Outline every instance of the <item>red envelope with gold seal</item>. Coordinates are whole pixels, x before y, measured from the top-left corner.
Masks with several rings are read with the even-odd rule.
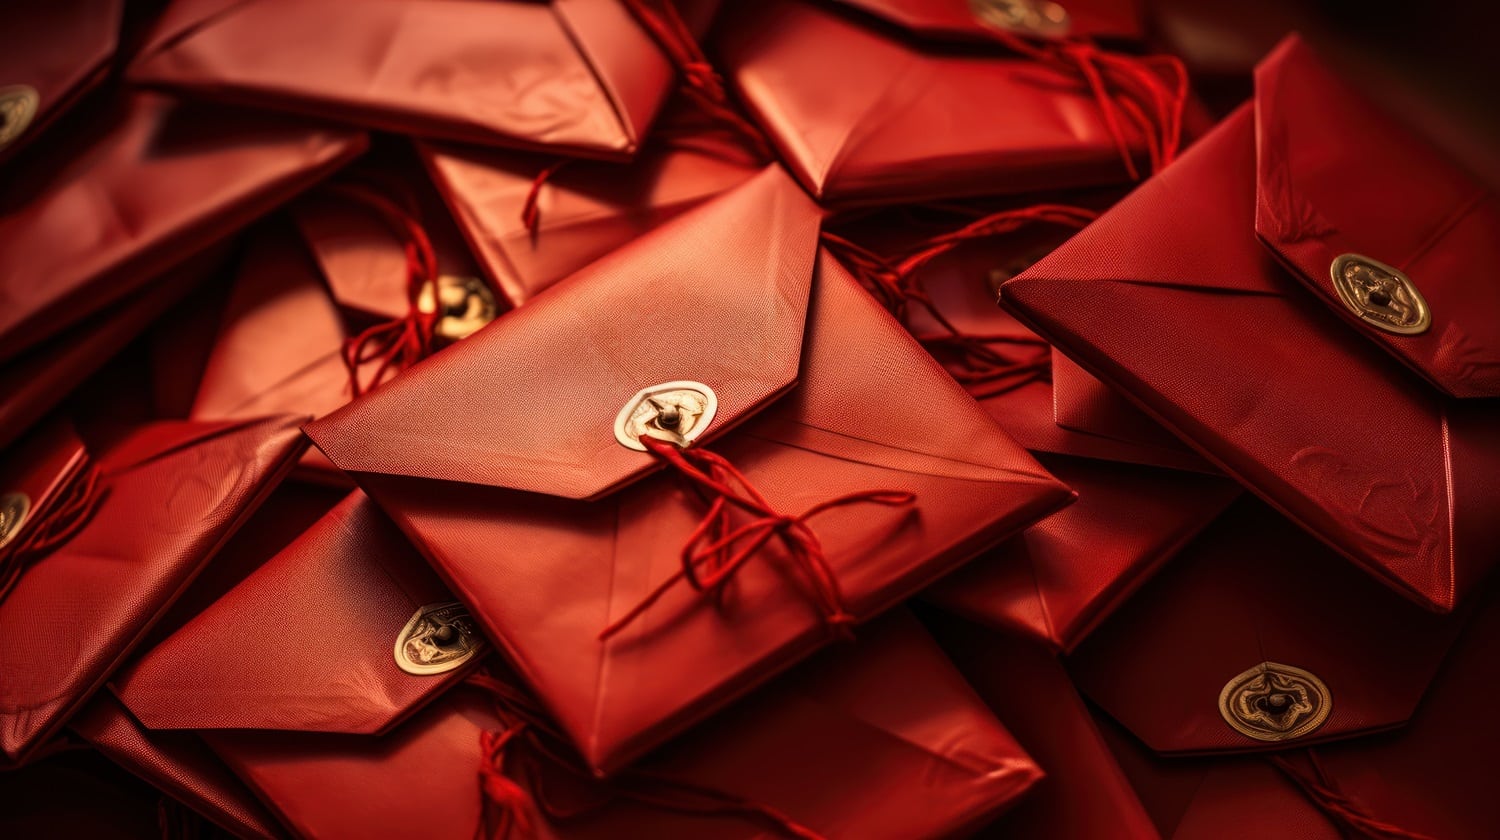
[[[8,183],[0,208],[0,355],[4,361],[136,292],[164,272],[284,202],[362,151],[366,142],[361,134],[324,128],[298,120],[178,103],[153,94],[132,94],[104,109],[88,133],[68,138],[53,151],[57,165],[29,167]]]
[[[1068,663],[1082,691],[1124,729],[1116,749],[1154,814],[1177,837],[1220,837],[1224,825],[1243,826],[1248,834],[1277,833],[1314,837],[1450,838],[1487,836],[1493,829],[1493,794],[1481,780],[1498,733],[1482,703],[1494,681],[1492,661],[1463,655],[1473,640],[1490,655],[1495,649],[1493,590],[1476,626],[1470,609],[1445,617],[1423,610],[1342,561],[1335,553],[1256,500],[1248,499],[1208,531],[1080,648]]]
[[[485,274],[512,305],[520,305],[573,272],[704,201],[750,178],[763,167],[740,141],[719,129],[699,111],[683,106],[667,109],[650,139],[629,165],[573,159],[561,164],[554,156],[435,143],[419,143],[419,151]]]
[[[497,713],[494,698],[461,684],[380,738],[291,731],[213,731],[204,736],[299,836],[327,838],[426,837],[447,840],[475,837],[602,838],[932,838],[962,835],[1022,798],[1041,773],[911,617],[900,613],[877,622],[849,649],[830,651],[610,781],[593,779],[513,686],[491,678],[504,699]]]
[[[0,163],[13,156],[103,80],[116,50],[124,0],[62,0],[7,8],[6,18],[7,49],[0,53]]]
[[[1055,40],[1050,32],[1006,26],[996,8],[1058,4],[896,0],[851,0],[842,4],[776,0],[732,10],[716,29],[716,44],[731,82],[800,182],[822,202],[835,204],[915,202],[966,195],[1006,194],[1128,182],[1148,160],[1153,168],[1170,160],[1181,140],[1187,77],[1173,59],[1107,53],[1086,39]],[[979,24],[957,26],[965,13]]]
[[[1256,107],[1238,110],[1173,167],[1147,183],[1060,249],[1002,287],[1002,303],[1094,375],[1120,389],[1152,416],[1263,498],[1388,585],[1431,610],[1450,611],[1500,557],[1500,481],[1500,411],[1495,400],[1455,397],[1488,393],[1492,336],[1500,291],[1468,281],[1464,266],[1483,264],[1495,247],[1492,198],[1330,73],[1295,39],[1270,56],[1258,72]],[[1330,180],[1358,193],[1400,200],[1360,203]],[[1313,275],[1313,254],[1341,251]],[[1331,127],[1377,126],[1380,131],[1331,131]]]
[[[621,1],[615,0],[499,0],[369,0],[355,10],[339,0],[177,0],[161,24],[161,31],[130,67],[129,79],[144,85],[253,106],[297,111],[391,132],[483,144],[543,148],[574,155],[623,159],[633,154],[673,83],[674,69]],[[714,4],[697,4],[696,21],[705,25]]]
[[[235,423],[158,422],[100,433],[100,440],[81,440],[65,418],[52,418],[40,425],[32,438],[13,448],[4,468],[3,525],[0,589],[0,686],[0,750],[19,761],[60,727],[125,658],[211,557],[282,478],[305,446],[294,416]]]
[[[1072,495],[997,427],[818,245],[819,211],[780,169],[773,167],[572,276],[548,293],[347,407],[306,427],[315,444],[383,507],[439,569],[596,769],[612,771],[1027,524],[1068,503]],[[908,404],[944,422],[914,424]]]

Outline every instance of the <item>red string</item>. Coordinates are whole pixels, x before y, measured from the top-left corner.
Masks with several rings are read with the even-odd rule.
[[[528,233],[534,236],[538,229],[540,221],[540,209],[538,203],[541,190],[545,183],[569,162],[569,159],[560,159],[542,169],[534,178],[525,199],[521,213],[521,219]]]
[[[185,807],[177,801],[167,796],[162,796],[158,799],[157,816],[158,829],[162,840],[196,840],[204,835],[204,821],[197,813]]]
[[[710,501],[708,511],[690,536],[681,553],[681,569],[669,577],[626,614],[599,633],[601,641],[612,637],[638,618],[678,583],[685,580],[692,588],[718,598],[735,573],[772,539],[778,537],[808,586],[810,596],[831,629],[846,636],[855,620],[846,608],[839,584],[817,537],[807,522],[830,509],[861,503],[903,507],[916,501],[912,493],[886,490],[851,493],[817,504],[795,517],[777,511],[735,466],[719,455],[700,449],[687,450],[643,434],[639,439],[649,452],[669,465]],[[752,514],[756,518],[735,527],[728,516],[732,507]]]
[[[1378,840],[1435,840],[1430,836],[1410,831],[1378,819],[1369,814],[1362,805],[1338,789],[1313,751],[1309,749],[1304,752],[1313,769],[1313,774],[1308,774],[1283,755],[1267,754],[1266,759],[1296,785],[1316,807],[1341,827],[1361,836]]]
[[[386,197],[366,188],[354,185],[334,185],[329,190],[373,210],[404,242],[408,312],[401,317],[370,327],[344,342],[342,357],[350,378],[352,393],[356,397],[380,384],[390,375],[414,364],[435,351],[435,327],[441,316],[437,304],[438,263],[432,244],[421,224],[412,214]],[[430,288],[434,304],[432,312],[423,312],[419,304],[423,291]],[[378,363],[373,375],[365,382],[361,383],[360,370],[371,363]]]
[[[1130,178],[1138,181],[1141,175],[1135,163],[1126,129],[1127,121],[1144,136],[1152,172],[1157,171],[1171,163],[1180,149],[1183,111],[1188,96],[1188,78],[1184,65],[1177,57],[1161,55],[1138,57],[1107,51],[1086,40],[1076,40],[1035,44],[1011,33],[995,31],[993,35],[1010,49],[1021,55],[1077,78],[1085,84],[1099,107],[1102,118]]]
[[[797,840],[823,840],[822,836],[774,808],[703,786],[693,785],[637,769],[627,770],[607,781],[598,780],[577,761],[548,743],[562,741],[562,736],[551,726],[529,697],[509,683],[482,673],[469,677],[468,684],[491,695],[503,728],[496,732],[481,732],[482,761],[480,773],[484,810],[475,840],[508,840],[512,837],[534,835],[536,827],[535,814],[538,810],[556,821],[574,818],[597,810],[617,797],[674,812],[700,816],[736,817],[754,820]],[[583,805],[572,809],[560,807],[540,789],[541,757],[595,794]],[[505,771],[510,762],[530,781],[530,791]],[[510,749],[525,746],[524,753],[510,753]]]
[[[968,241],[1008,234],[1035,222],[1079,230],[1097,217],[1095,211],[1067,205],[1043,204],[989,214],[950,232],[928,238],[895,260],[887,259],[843,237],[824,231],[822,240],[889,311],[908,326],[911,307],[918,307],[940,326],[942,333],[915,337],[938,356],[950,359],[949,372],[977,398],[991,397],[1050,376],[1050,350],[1043,340],[1030,337],[974,335],[961,330],[940,311],[920,280],[920,269],[932,260]]]
[[[70,480],[47,507],[22,525],[23,533],[0,555],[0,602],[4,601],[17,584],[25,570],[73,538],[83,529],[102,503],[105,494],[101,490],[101,474],[95,465],[89,464]]]
[[[772,156],[770,144],[756,126],[737,112],[731,104],[721,76],[714,69],[697,43],[693,33],[670,0],[624,0],[626,7],[662,49],[679,72],[681,92],[699,108],[734,132],[760,159],[769,160]]]

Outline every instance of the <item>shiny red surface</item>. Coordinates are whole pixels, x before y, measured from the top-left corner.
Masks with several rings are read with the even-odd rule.
[[[769,549],[738,573],[720,610],[685,586],[674,589],[624,632],[602,643],[598,634],[670,575],[703,508],[647,456],[614,441],[613,419],[636,390],[689,376],[716,390],[719,413],[700,444],[730,459],[780,509],[797,512],[846,493],[878,489],[916,493],[912,509],[869,506],[828,511],[812,523],[854,616],[868,619],[1012,532],[1071,500],[1068,491],[1007,437],[831,259],[817,255],[818,212],[784,175],[775,168],[666,224],[372,394],[306,429],[319,447],[380,503],[452,584],[595,768],[615,769],[829,641],[829,630]],[[942,425],[913,425],[907,404],[946,418]],[[905,397],[899,404],[885,398],[895,386]]]

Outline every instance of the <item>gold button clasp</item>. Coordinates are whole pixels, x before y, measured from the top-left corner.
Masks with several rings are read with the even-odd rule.
[[[438,336],[449,341],[457,341],[468,337],[495,319],[498,309],[496,298],[487,285],[477,277],[442,275],[436,281],[436,303],[431,285],[424,286],[418,299],[418,310],[424,313],[438,312],[441,316],[434,328]]]
[[[397,637],[394,652],[396,663],[404,672],[416,675],[429,675],[451,671],[470,659],[482,650],[485,644],[465,606],[459,602],[445,602],[422,607],[411,618]]]
[[[26,493],[13,492],[0,495],[0,548],[3,548],[12,542],[24,526],[30,514],[32,505],[30,497]]]
[[[1427,330],[1431,323],[1430,311],[1424,299],[1410,279],[1398,269],[1361,255],[1352,253],[1339,256],[1331,264],[1330,271],[1334,288],[1342,302],[1358,317],[1387,332],[1404,335],[1419,334]]]
[[[644,389],[629,400],[616,417],[615,436],[620,443],[630,449],[645,451],[645,446],[638,441],[641,436],[646,435],[685,447],[698,437],[711,423],[716,412],[717,400],[712,389],[701,383],[690,381],[672,381]]]
[[[1332,707],[1331,695],[1326,685],[1312,673],[1296,667],[1272,662],[1263,662],[1233,677],[1220,692],[1219,705],[1221,716],[1235,730],[1251,738],[1262,741],[1285,741],[1303,737],[1317,730],[1327,719]]]
[[[1057,39],[1067,35],[1071,25],[1070,15],[1064,7],[1050,0],[970,0],[970,8],[981,23],[1001,31],[1040,38]]]

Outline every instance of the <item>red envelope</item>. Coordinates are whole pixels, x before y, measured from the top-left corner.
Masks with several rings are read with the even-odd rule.
[[[111,694],[106,692],[96,695],[86,708],[69,722],[69,727],[102,754],[182,802],[190,803],[194,810],[238,838],[279,838],[285,836],[284,830],[253,794],[194,733],[147,732]]]
[[[705,119],[683,107],[665,113],[655,136],[628,166],[601,162],[571,161],[548,176],[539,188],[533,181],[558,161],[542,155],[419,142],[420,153],[486,275],[513,305],[520,305],[568,275],[696,205],[748,179],[761,168],[733,137],[710,132]],[[534,189],[537,222],[532,231],[522,218]]]
[[[181,105],[154,95],[132,95],[101,117],[95,131],[69,138],[57,155],[58,167],[33,167],[9,183],[0,210],[0,288],[6,304],[0,311],[0,360],[8,360],[144,287],[163,272],[263,214],[359,153],[366,143],[361,135],[314,127],[301,122],[236,111]]]
[[[1185,840],[1222,837],[1224,825],[1239,826],[1247,836],[1281,835],[1330,840],[1351,836],[1482,838],[1493,834],[1494,797],[1488,770],[1500,738],[1487,702],[1496,689],[1494,658],[1500,654],[1500,616],[1493,590],[1480,596],[1479,608],[1429,682],[1422,680],[1425,692],[1410,721],[1396,729],[1301,750],[1292,741],[1274,762],[1263,756],[1157,757],[1126,733],[1111,740],[1129,777],[1163,830]],[[1385,686],[1407,695],[1406,685]],[[1341,699],[1334,693],[1335,714]]]
[[[1086,459],[1039,455],[1042,465],[1080,494],[1076,504],[1047,518],[925,591],[923,599],[970,619],[1040,640],[1056,650],[1071,650],[1234,500],[1239,490],[1231,482],[1207,476]]]
[[[193,258],[154,281],[148,288],[29,350],[0,368],[0,446],[8,446],[89,377],[95,370],[117,354],[190,287],[202,282],[205,276],[221,269],[224,255],[220,248]]]
[[[231,424],[164,422],[137,427],[90,452],[65,422],[54,417],[40,427],[33,438],[14,449],[4,477],[8,562],[22,572],[0,606],[0,690],[0,747],[11,758],[23,757],[54,731],[103,682],[228,537],[275,486],[305,446],[292,417]],[[36,545],[38,555],[21,562],[14,553]],[[55,532],[64,540],[45,552],[41,548]]]
[[[31,4],[6,10],[7,49],[0,53],[0,161],[5,161],[43,132],[49,125],[103,80],[116,49],[124,0],[65,0],[43,4]]]
[[[1358,736],[1399,726],[1411,716],[1462,624],[1462,616],[1439,616],[1423,610],[1341,562],[1333,552],[1260,503],[1247,499],[1190,545],[1075,652],[1069,663],[1082,691],[1158,753],[1214,753],[1278,750]],[[1296,701],[1296,707],[1268,703],[1280,693]]]
[[[575,274],[560,286],[350,406],[306,427],[318,446],[380,503],[452,584],[595,768],[612,771],[831,640],[830,626],[871,618],[985,548],[1069,501],[1072,495],[1002,433],[817,244],[819,210],[774,167]],[[709,501],[658,470],[665,458],[681,476],[714,459],[738,513],[699,522]],[[656,455],[635,450],[636,434],[668,434],[688,449],[651,437]],[[706,590],[695,591],[681,570],[689,554]],[[685,412],[669,434],[657,423],[673,405]],[[727,560],[702,540],[719,539],[739,556]],[[785,529],[802,518],[782,511],[818,512],[791,536]],[[912,424],[907,404],[943,423]],[[707,455],[691,442],[706,430]]]
[[[932,616],[926,623],[960,671],[999,718],[1003,719],[1045,774],[1023,800],[977,837],[1033,837],[1054,840],[1095,840],[1102,837],[1149,838],[1156,836],[1150,819],[1064,669],[1051,652],[1041,646],[1008,633],[998,633],[943,616]]]
[[[582,787],[578,812],[563,819],[532,812],[538,838],[744,838],[786,835],[788,823],[810,832],[796,836],[899,838],[955,836],[973,829],[1035,784],[1040,773],[913,620],[899,615],[878,623],[851,649],[827,654],[611,783],[570,777],[519,741],[506,754],[543,762],[538,773],[516,774],[537,801],[559,801],[559,791]],[[481,816],[481,733],[501,726],[484,699],[461,687],[379,740],[300,732],[212,732],[206,737],[302,836],[472,838]],[[565,808],[575,797],[561,796]]]
[[[1500,502],[1500,416],[1493,401],[1455,400],[1408,370],[1371,331],[1336,314],[1284,268],[1255,236],[1254,194],[1272,189],[1265,181],[1256,187],[1256,118],[1247,107],[1235,113],[1174,167],[1146,184],[1062,248],[1004,286],[1002,302],[1091,373],[1121,389],[1151,415],[1270,503],[1398,591],[1431,609],[1448,612],[1500,557],[1500,520],[1491,514]],[[1294,40],[1273,55],[1262,78],[1301,79],[1309,94],[1328,88],[1328,76]],[[1459,304],[1445,285],[1433,292],[1434,332],[1492,309],[1487,291],[1474,289],[1469,304]],[[1458,234],[1436,240],[1421,264],[1461,261],[1480,254]],[[1325,119],[1323,114],[1292,112],[1266,122],[1280,100],[1262,89],[1259,107],[1263,169],[1268,124]],[[1369,205],[1368,223],[1388,226],[1391,216],[1433,226],[1425,193],[1396,214]],[[1309,193],[1302,194],[1309,230],[1332,237]],[[1385,167],[1428,166],[1427,158],[1392,159]],[[1353,141],[1320,152],[1342,160]],[[1353,218],[1339,217],[1349,236]],[[1430,275],[1441,286],[1442,269]],[[1356,247],[1381,248],[1377,240]]]
[[[249,105],[287,109],[342,120],[384,131],[486,144],[542,148],[591,157],[627,158],[635,151],[673,81],[673,68],[623,5],[615,0],[576,0],[477,2],[470,0],[369,0],[355,11],[339,0],[240,0],[179,0],[153,41],[130,68],[130,78],[138,83]]]
[[[799,0],[779,0],[736,9],[716,30],[727,76],[800,182],[823,203],[913,203],[964,195],[1002,194],[1123,183],[1130,177],[1105,114],[1081,77],[993,44],[984,48],[946,43],[919,24],[904,33],[853,12]],[[1147,138],[1132,124],[1117,126],[1131,154],[1145,156]],[[887,21],[918,23],[895,10],[913,3],[865,0],[856,5],[885,9]]]
[[[1192,450],[1168,432],[1128,400],[1088,373],[1061,353],[1053,352],[1051,366],[1054,401],[1054,420],[1058,426],[1080,434],[1093,435],[1164,453],[1180,454],[1183,459],[1199,460]],[[1205,464],[1203,469],[1213,469]]]

